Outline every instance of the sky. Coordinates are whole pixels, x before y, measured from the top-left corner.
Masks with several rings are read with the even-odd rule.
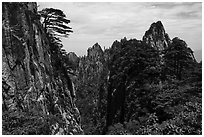
[[[134,38],[141,40],[144,34],[149,28],[152,23],[160,20],[162,22],[165,29],[166,33],[168,33],[171,39],[178,37],[184,40],[193,51],[200,50],[202,49],[202,2],[196,2],[195,3],[189,2],[165,2],[161,3],[157,2],[156,3],[152,2],[95,2],[59,2],[55,3],[49,2],[38,2],[38,10],[45,8],[51,8],[49,7],[60,9],[66,14],[67,18],[71,20],[70,26],[74,32],[70,34],[68,38],[62,40],[65,49],[69,52],[75,52],[78,56],[82,56],[87,54],[87,49],[92,46],[97,42],[100,44],[103,49],[110,47],[115,40],[119,40],[125,37],[129,39]]]

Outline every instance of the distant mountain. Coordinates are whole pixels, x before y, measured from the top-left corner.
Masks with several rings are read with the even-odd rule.
[[[197,61],[198,62],[202,61],[202,50],[195,50],[194,53],[194,55]]]
[[[78,57],[74,52],[69,52],[68,55],[69,61],[73,62],[74,63],[78,63],[79,58]]]
[[[185,54],[178,57],[182,52],[183,50],[188,52],[188,55],[192,53],[190,49],[184,41],[177,37],[176,37],[171,40],[165,30],[161,21],[157,21],[156,23],[152,23],[148,30],[145,33],[142,40],[138,40],[135,38],[129,40],[125,37],[120,40],[115,40],[110,48],[102,50],[101,46],[97,43],[95,44],[87,50],[87,55],[79,58],[79,64],[77,70],[77,74],[75,83],[76,87],[76,94],[78,96],[76,104],[81,112],[81,117],[83,118],[82,123],[85,134],[109,134],[108,127],[120,123],[124,123],[125,120],[130,121],[134,119],[140,121],[139,117],[144,118],[144,115],[149,116],[152,110],[159,115],[158,121],[169,121],[162,116],[167,114],[159,107],[163,102],[156,104],[158,98],[164,97],[163,101],[167,98],[170,98],[165,101],[170,103],[172,94],[168,94],[168,90],[175,91],[175,95],[180,101],[180,98],[177,94],[179,90],[173,90],[175,89],[168,86],[172,84],[167,81],[174,81],[175,78],[179,77],[177,71],[181,72],[180,66],[180,62],[179,58],[183,56],[185,60]],[[196,74],[200,79],[200,68]],[[194,62],[194,58],[192,55],[190,61]],[[182,71],[182,78],[185,79],[185,77]],[[197,52],[195,52],[195,56],[197,57]],[[185,72],[189,69],[186,67]],[[177,104],[173,107],[177,108]],[[95,128],[90,128],[90,126]],[[150,102],[154,101],[154,103]],[[141,126],[143,125],[137,124]]]

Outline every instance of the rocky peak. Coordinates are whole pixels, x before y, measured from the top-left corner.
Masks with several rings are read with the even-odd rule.
[[[155,24],[155,22],[151,24],[150,29],[146,31],[144,36],[143,37],[143,41],[147,44],[149,44],[156,49],[160,51],[165,50],[163,49],[167,48],[171,41],[168,35],[165,31],[164,27],[161,21],[157,21]]]
[[[77,55],[73,52],[69,52],[68,55],[69,61],[74,62],[74,63],[78,62],[78,58],[79,59]]]
[[[93,59],[98,59],[102,57],[103,55],[103,51],[101,47],[97,42],[96,44],[95,44],[87,50],[88,58]]]
[[[78,70],[80,78],[83,82],[88,80],[88,76],[92,75],[92,79],[94,77],[99,77],[103,70],[104,57],[104,53],[101,47],[98,43],[97,43],[92,46],[93,47],[88,48],[87,52],[87,56],[81,57],[79,60],[79,65]]]

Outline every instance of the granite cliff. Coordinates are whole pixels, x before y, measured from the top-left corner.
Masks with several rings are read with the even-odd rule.
[[[25,134],[34,135],[49,134],[53,135],[100,134],[128,135],[166,134],[202,134],[201,118],[202,94],[202,63],[197,63],[194,58],[193,52],[184,41],[176,37],[171,40],[166,32],[161,22],[152,23],[150,27],[145,33],[142,40],[124,38],[119,41],[115,40],[110,48],[102,50],[101,46],[97,43],[87,50],[87,55],[79,57],[73,52],[67,53],[62,44],[60,37],[55,37],[51,31],[46,31],[60,26],[66,27],[68,31],[62,31],[62,34],[72,32],[71,27],[63,25],[63,20],[69,23],[62,11],[58,9],[46,8],[43,12],[37,11],[37,4],[24,2],[16,3],[2,3],[2,133],[8,135]],[[46,30],[46,24],[50,23],[47,18],[46,14],[51,14],[51,21],[55,17],[55,22],[51,22],[55,27],[48,25]],[[51,13],[56,12],[63,16],[57,16]],[[42,17],[44,17],[44,26],[43,24]],[[60,28],[57,32],[61,32]]]
[[[171,39],[170,39],[168,34],[166,33],[163,25],[161,21],[157,21],[155,24],[155,22],[151,24],[150,28],[146,31],[144,36],[143,37],[143,41],[147,44],[149,44],[157,50],[161,51],[167,48],[170,43],[171,43]]]
[[[82,118],[81,122],[83,126],[84,132],[86,134],[101,134],[102,132],[101,128],[104,126],[104,122],[106,111],[106,86],[108,71],[106,63],[104,59],[104,52],[101,48],[101,46],[97,43],[92,46],[92,47],[88,48],[87,52],[87,56],[79,57],[79,64],[77,70],[77,74],[75,82],[76,88],[77,101],[76,102],[77,105],[81,111],[81,116]],[[98,126],[97,123],[101,123]]]
[[[57,74],[54,75],[52,63],[52,57],[50,51],[49,41],[43,30],[37,10],[37,3],[3,3],[2,6],[2,43],[2,94],[3,112],[10,114],[25,113],[29,113],[34,110],[44,115],[49,116],[53,115],[63,122],[54,121],[49,126],[50,133],[45,134],[82,134],[83,132],[80,125],[80,115],[75,103],[75,90],[72,81],[67,75]],[[25,133],[10,131],[4,134],[25,134]],[[35,134],[31,133],[27,132],[27,134]],[[42,119],[42,123],[44,123],[43,118]],[[3,124],[3,130],[5,125]]]

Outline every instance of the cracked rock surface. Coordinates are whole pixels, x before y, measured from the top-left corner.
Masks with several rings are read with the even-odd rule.
[[[63,126],[59,123],[53,123],[50,128],[53,132],[49,134],[81,134],[84,132],[81,128],[79,118],[80,120],[80,115],[78,110],[75,104],[74,99],[71,94],[70,88],[67,83],[68,81],[63,75],[53,76],[53,67],[51,63],[50,45],[41,25],[40,20],[34,17],[37,13],[37,3],[2,3],[2,9],[3,13],[2,18],[2,97],[3,111],[9,111],[7,110],[27,112],[32,108],[34,108],[46,115],[58,114],[60,118],[65,124]]]

